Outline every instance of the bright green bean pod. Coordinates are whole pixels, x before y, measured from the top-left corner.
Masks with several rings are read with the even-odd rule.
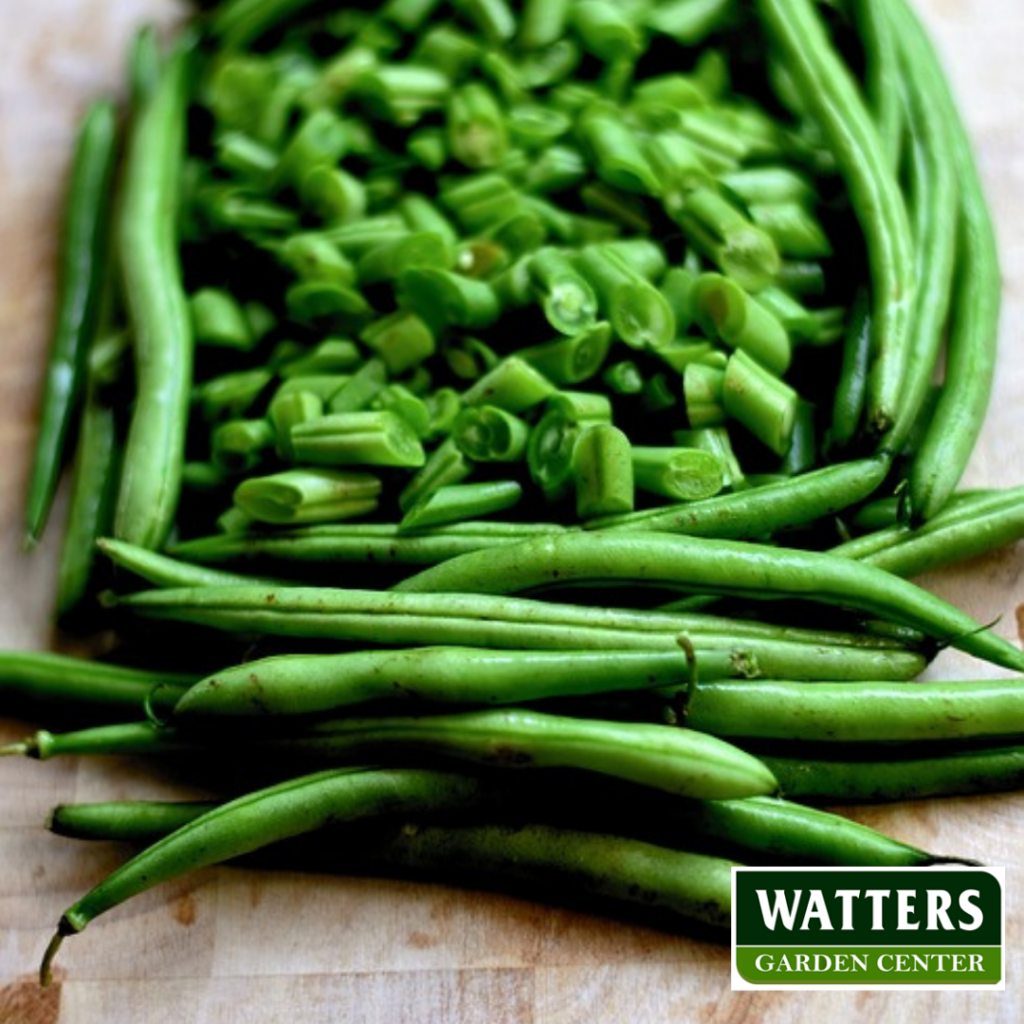
[[[779,780],[782,791],[789,799],[803,802],[856,803],[899,801],[958,795],[1011,791],[1024,784],[1024,746],[1004,746],[958,752],[949,752],[929,757],[887,757],[883,761],[794,758],[763,754],[763,758]]]
[[[282,839],[319,829],[329,824],[403,812],[419,812],[469,806],[478,799],[479,783],[468,776],[409,770],[358,772],[342,770],[318,773],[246,795],[218,807],[151,846],[120,867],[67,910],[61,918],[56,935],[47,948],[40,971],[41,984],[49,984],[53,960],[64,938],[82,931],[96,917],[157,884],[188,871],[237,857]]]
[[[261,533],[221,534],[188,540],[173,547],[171,551],[176,557],[204,564],[238,564],[265,560],[297,566],[304,563],[325,564],[330,563],[416,565],[430,565],[469,551],[509,543],[542,533],[558,532],[565,528],[556,524],[474,522],[417,531],[415,535],[402,535],[394,524],[360,524],[316,526]]]
[[[105,101],[94,103],[86,113],[78,132],[62,236],[60,280],[56,317],[50,347],[35,456],[29,485],[26,518],[28,543],[35,543],[44,529],[57,487],[68,433],[81,404],[85,386],[88,353],[98,322],[107,276],[106,254],[112,177],[117,141],[117,129],[113,105]]]
[[[922,92],[948,128],[952,153],[946,157],[955,167],[961,194],[958,255],[946,365],[945,385],[910,472],[910,510],[916,522],[934,517],[955,490],[980,432],[994,377],[1001,293],[997,239],[968,136],[934,51],[912,11],[902,2],[892,5],[891,15],[897,22],[897,36],[905,42],[907,57],[920,71]]]
[[[852,76],[835,49],[811,0],[757,0],[756,9],[807,110],[818,124],[836,160],[866,239],[872,285],[873,333],[865,418],[867,431],[878,438],[901,419],[902,391],[911,353],[911,321],[916,283],[911,231],[898,182]]]
[[[967,681],[810,683],[785,681],[719,682],[700,684],[691,691],[684,715],[686,725],[714,735],[838,743],[851,742],[874,743],[972,739],[982,737],[1010,739],[1024,735],[1024,690],[1017,680],[973,680]]]
[[[257,584],[274,585],[273,581],[266,577],[262,578],[194,565],[142,548],[108,538],[98,538],[96,547],[117,566],[130,572],[156,587],[169,588]]]
[[[873,534],[867,534],[832,549],[832,553],[853,558],[903,577],[911,577],[990,552],[1024,539],[1024,494],[1020,487],[1003,493],[986,494],[954,506],[949,505],[933,519],[914,529],[900,525],[888,527]]]
[[[195,680],[194,676],[137,669],[45,652],[6,652],[0,652],[0,692],[9,705],[53,709],[74,708],[77,715],[86,711],[102,714],[107,720],[124,712],[134,719],[140,716],[147,698],[151,697],[157,707],[169,709]]]
[[[189,42],[184,42],[169,59],[154,95],[139,113],[129,139],[122,204],[117,224],[117,247],[131,327],[134,335],[137,392],[125,450],[115,520],[116,538],[154,549],[163,544],[175,518],[180,490],[191,383],[192,345],[190,316],[182,282],[177,241],[177,208],[191,61]]]
[[[120,452],[115,411],[101,393],[106,366],[102,365],[107,356],[102,343],[94,346],[89,358],[87,391],[79,428],[68,513],[58,569],[55,611],[59,620],[78,607],[88,594],[95,570],[96,540],[111,529],[117,488]],[[120,345],[114,358],[119,361]]]
[[[902,136],[907,114],[901,102],[901,88],[920,70],[916,65],[909,77],[906,65],[901,66],[898,39],[885,0],[856,0],[850,5],[865,55],[865,95],[878,130],[883,151],[891,168],[898,171],[900,162]]]
[[[416,717],[351,718],[315,724],[298,735],[259,742],[272,750],[282,743],[285,749],[330,758],[422,754],[438,754],[492,767],[515,768],[572,768],[620,778],[674,794],[702,799],[730,798],[774,793],[775,780],[756,758],[723,741],[692,730],[664,726],[580,719],[519,709],[502,709]]]
[[[788,628],[691,613],[638,612],[487,595],[425,594],[319,588],[242,586],[150,591],[113,599],[113,603],[142,616],[194,623],[216,629],[367,642],[378,645],[437,644],[476,647],[547,650],[678,650],[678,638],[683,634],[692,638],[700,678],[741,677],[865,679],[910,678],[924,669],[925,661],[919,653],[885,637]]]
[[[780,549],[764,545],[666,534],[632,534],[605,531],[564,535],[466,555],[426,570],[395,585],[400,592],[512,593],[532,587],[585,580],[656,585],[759,599],[792,596],[845,606],[921,631],[964,652],[1013,670],[1024,670],[1024,653],[945,601],[884,571],[827,554]]]
[[[889,460],[885,457],[875,457],[826,467],[777,483],[681,505],[640,512],[625,516],[599,519],[587,524],[587,528],[618,531],[653,530],[707,537],[742,540],[769,537],[779,529],[807,524],[842,511],[866,499],[881,485],[889,471]]]
[[[194,801],[185,803],[135,800],[114,802],[63,804],[54,808],[47,822],[47,828],[56,835],[77,839],[144,843],[148,844],[160,839],[218,806],[215,802]]]
[[[295,655],[275,657],[218,672],[192,688],[176,708],[175,717],[182,722],[220,716],[261,717],[269,715],[329,715],[343,709],[380,700],[424,706],[430,704],[502,705],[563,696],[654,688],[684,682],[689,670],[680,649],[601,651],[498,651],[459,647],[433,646],[393,651],[364,651],[334,655]]]

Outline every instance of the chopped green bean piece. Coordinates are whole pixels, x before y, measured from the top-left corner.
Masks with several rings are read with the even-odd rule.
[[[476,519],[504,511],[516,505],[522,499],[523,487],[516,481],[489,481],[480,483],[445,486],[435,491],[424,500],[410,508],[399,524],[399,531],[404,532]]]
[[[720,458],[708,451],[697,448],[632,446],[632,459],[634,479],[637,488],[678,501],[697,500],[715,495],[722,489],[724,482],[724,467]]]
[[[740,348],[731,356],[724,375],[722,398],[726,413],[741,423],[764,444],[779,456],[785,456],[791,444],[799,401],[795,392]]]
[[[480,405],[463,409],[454,422],[452,436],[457,446],[467,457],[478,462],[517,462],[524,457],[530,428],[523,420],[498,407],[490,405]]]
[[[619,428],[601,423],[583,430],[573,448],[572,471],[576,494],[576,512],[581,519],[632,511],[634,504],[634,483],[632,453],[628,437]]]
[[[290,432],[290,445],[296,461],[313,465],[332,466],[360,465],[377,466],[421,467],[426,459],[421,443],[410,425],[392,412],[383,409],[329,414],[317,419],[293,425]]]
[[[309,469],[294,469],[263,477],[249,479],[240,484],[233,495],[238,510],[254,521],[280,525],[341,521],[365,515],[376,509],[381,488],[380,479],[367,473]]]

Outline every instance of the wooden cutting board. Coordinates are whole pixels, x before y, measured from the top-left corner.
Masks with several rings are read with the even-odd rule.
[[[59,801],[193,795],[140,762],[0,762],[0,1024],[163,1024],[273,1021],[480,1024],[607,1024],[697,1021],[817,1024],[821,1021],[1016,1022],[1022,1017],[1021,978],[1024,967],[1024,796],[1012,795],[851,809],[850,815],[912,843],[1008,866],[1008,981],[1006,993],[730,993],[728,950],[717,945],[509,898],[406,883],[256,873],[239,869],[209,870],[154,891],[105,918],[64,948],[56,985],[44,994],[35,987],[35,966],[60,911],[122,859],[125,851],[112,845],[81,846],[49,835],[42,827],[49,808]],[[121,89],[126,44],[133,27],[147,19],[169,27],[181,11],[169,0],[55,0],[26,4],[3,0],[0,81],[0,646],[47,647],[57,528],[31,558],[21,551],[21,515],[52,301],[57,224],[74,125],[89,99]],[[966,482],[974,485],[1006,485],[1024,482],[1024,362],[1014,355],[1024,324],[1024,12],[1019,0],[917,0],[944,53],[974,138],[999,227],[1006,289],[999,373],[991,414]],[[1024,598],[1024,547],[928,578],[923,582],[1011,638],[1017,635],[1016,607]],[[944,656],[932,675],[979,674],[986,667]],[[0,742],[20,737],[29,723],[0,720]]]

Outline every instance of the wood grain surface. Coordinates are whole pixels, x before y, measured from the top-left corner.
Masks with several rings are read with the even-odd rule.
[[[60,911],[124,857],[115,845],[78,846],[44,831],[47,810],[62,800],[192,795],[141,763],[119,760],[37,763],[12,760],[0,764],[0,1024],[141,1024],[303,1022],[494,1024],[605,1024],[703,1021],[712,1024],[816,1024],[825,1019],[849,1022],[1013,1022],[1021,1020],[1024,935],[1024,799],[1021,794],[852,809],[849,814],[910,842],[1008,867],[1007,990],[1003,993],[730,993],[728,949],[680,936],[508,898],[423,885],[214,868],[151,892],[102,920],[64,948],[56,986],[44,994],[35,986],[35,966]],[[170,27],[181,12],[171,0],[0,0],[0,518],[0,646],[37,649],[54,643],[49,625],[59,513],[45,545],[29,557],[21,551],[23,501],[52,303],[57,226],[75,121],[91,97],[121,92],[125,47],[133,27],[147,19]],[[991,414],[968,476],[971,485],[1009,485],[1024,482],[1024,362],[1018,355],[1024,318],[1024,7],[1019,0],[917,0],[942,50],[970,126],[998,223],[1006,285],[999,372]],[[1015,609],[1024,599],[1024,546],[923,581],[1008,637],[1016,637]],[[931,674],[982,674],[986,667],[944,656]],[[0,720],[0,742],[21,736],[30,723]]]

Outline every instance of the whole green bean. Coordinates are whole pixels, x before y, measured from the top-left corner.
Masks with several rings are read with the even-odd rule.
[[[107,538],[100,538],[97,542],[98,549],[120,568],[125,569],[157,587],[170,588],[212,586],[255,585],[273,586],[279,584],[271,579],[233,573],[204,566],[197,566],[162,555],[144,548]]]
[[[769,537],[779,529],[806,524],[836,513],[869,497],[883,483],[891,464],[886,456],[877,457],[829,466],[777,483],[692,502],[647,510],[622,516],[604,517],[585,523],[587,529],[615,532],[656,531],[726,539],[752,539]]]
[[[408,534],[399,532],[396,524],[377,524],[324,525],[264,533],[219,534],[182,542],[171,549],[172,555],[191,561],[207,564],[235,564],[264,559],[287,563],[353,563],[413,565],[430,565],[466,552],[513,542],[535,535],[557,532],[565,528],[555,524],[515,523],[479,521],[430,528]]]
[[[864,91],[879,134],[883,152],[894,172],[899,170],[902,136],[907,113],[901,103],[901,92],[904,83],[911,79],[916,70],[901,66],[898,43],[892,22],[888,15],[885,0],[855,0],[850,6],[865,55]]]
[[[832,549],[832,553],[856,559],[903,577],[910,577],[985,554],[1024,538],[1024,488],[1013,488],[1003,492],[982,492],[962,501],[948,503],[945,509],[927,523],[915,528],[902,525],[894,525],[854,539]]]
[[[791,800],[812,802],[845,803],[884,802],[1014,790],[1024,784],[1024,746],[1017,745],[949,753],[927,757],[896,758],[888,757],[883,761],[814,759],[803,757],[783,757],[767,754],[760,755],[779,780],[783,794]]]
[[[421,572],[395,585],[402,592],[512,593],[534,587],[578,581],[626,582],[764,599],[792,596],[848,607],[918,630],[967,653],[1017,671],[1024,669],[1024,654],[1010,643],[985,629],[963,612],[934,595],[884,571],[827,554],[781,549],[757,544],[655,533],[629,534],[604,531],[537,539],[489,551],[467,554]]]
[[[184,873],[242,855],[282,839],[319,829],[326,825],[387,814],[450,808],[469,805],[479,797],[479,784],[472,777],[434,772],[407,770],[360,772],[333,770],[299,778],[242,797],[218,807],[146,849],[113,872],[63,914],[40,968],[40,984],[49,985],[53,960],[64,938],[81,932],[96,917],[157,884]]]
[[[854,80],[828,36],[824,24],[811,0],[757,0],[755,7],[804,105],[821,129],[847,187],[866,242],[873,296],[873,344],[864,422],[869,434],[880,438],[902,417],[902,388],[910,358],[912,316],[916,279],[910,226],[899,185],[877,131],[868,114]]]
[[[885,742],[962,739],[980,737],[1012,738],[1024,735],[1024,688],[1015,680],[924,681],[909,685],[904,682],[811,683],[786,681],[712,682],[699,684],[689,695],[684,718],[686,725],[715,735],[832,742]]]
[[[898,56],[902,64],[907,124],[911,131],[907,163],[910,182],[910,208],[917,249],[917,273],[919,286],[915,301],[914,349],[903,398],[906,410],[901,427],[886,441],[893,451],[902,450],[918,420],[923,416],[950,311],[958,243],[959,211],[961,207],[961,185],[957,166],[955,128],[947,109],[933,100],[934,91],[946,89],[939,66],[920,50],[920,35],[898,32]],[[899,19],[887,9],[886,18],[897,28]]]
[[[179,498],[190,395],[192,355],[191,320],[182,280],[177,241],[177,216],[191,59],[191,43],[180,42],[165,68],[154,94],[139,112],[129,140],[124,177],[124,193],[117,225],[117,250],[135,348],[136,396],[126,445],[115,520],[116,538],[154,549],[162,545],[173,523]]]
[[[323,715],[347,707],[375,701],[475,704],[484,705],[518,703],[555,697],[678,686],[686,682],[692,669],[668,634],[657,636],[662,642],[620,648],[536,650],[492,650],[450,646],[352,652],[332,655],[284,655],[247,663],[218,672],[194,687],[175,713],[185,719],[222,716]],[[752,639],[741,641],[717,635],[695,635],[689,639],[693,669],[702,679],[775,677],[779,670],[796,669],[801,679],[858,678],[858,673],[890,665],[910,675],[924,665],[914,654]]]
[[[676,651],[679,636],[689,636],[697,655],[697,669],[702,678],[755,676],[842,679],[911,678],[925,667],[924,655],[884,639],[720,620],[695,613],[664,615],[477,595],[383,593],[366,591],[243,588],[156,591],[123,598],[118,603],[146,616],[190,622],[227,630],[362,641],[376,645],[441,644],[503,649]]]
[[[55,609],[58,619],[62,619],[80,606],[90,591],[95,571],[97,539],[110,530],[112,523],[120,454],[115,411],[101,392],[104,353],[103,346],[96,345],[90,356],[87,391],[78,434],[71,493],[59,565]]]
[[[6,702],[36,708],[62,708],[76,713],[101,712],[108,717],[123,711],[137,718],[150,695],[158,707],[169,709],[196,679],[186,674],[164,673],[126,667],[50,653],[0,651],[0,693]]]
[[[961,198],[960,208],[958,270],[954,284],[944,387],[910,472],[910,513],[917,522],[934,517],[955,490],[980,432],[993,382],[1001,296],[997,240],[970,141],[934,51],[912,11],[901,0],[888,6],[897,26],[897,34],[907,48],[907,60],[913,62],[927,100],[948,126],[952,160],[959,182]]]
[[[87,354],[97,327],[107,275],[107,249],[112,175],[117,143],[117,128],[113,104],[99,100],[88,109],[79,130],[62,235],[59,294],[46,375],[39,430],[28,495],[26,518],[28,543],[34,544],[43,532],[58,483],[66,441],[85,388]]]

